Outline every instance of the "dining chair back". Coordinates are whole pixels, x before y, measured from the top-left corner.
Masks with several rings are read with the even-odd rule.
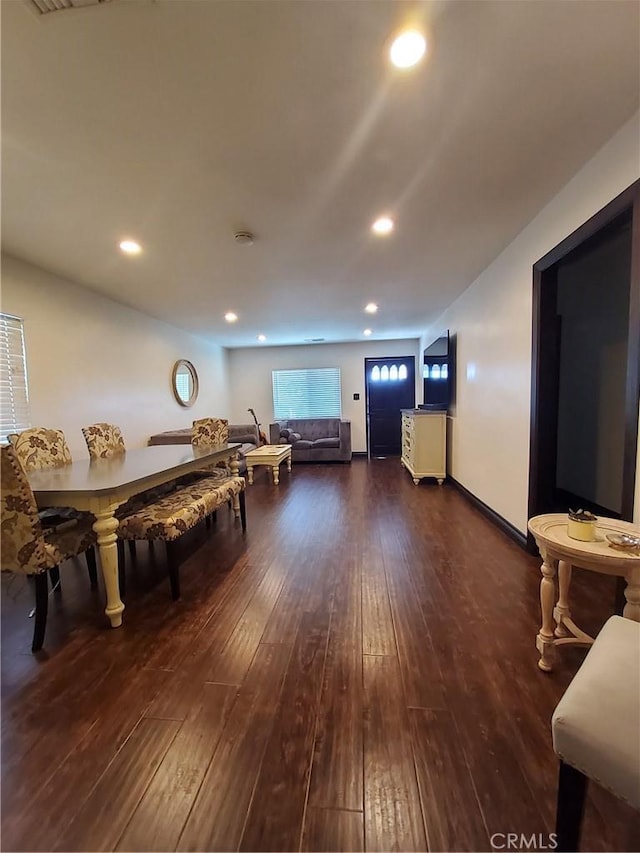
[[[194,447],[206,446],[206,447],[224,444],[228,443],[229,431],[228,420],[217,418],[203,418],[193,421],[193,426],[192,443]]]
[[[94,546],[97,538],[89,520],[75,521],[67,529],[44,528],[39,517],[37,504],[26,474],[13,443],[0,447],[0,569],[17,573],[35,576],[36,608],[32,651],[38,651],[43,645],[46,626],[48,602],[47,572],[57,571],[64,560],[86,552],[92,585],[97,582]]]
[[[20,432],[8,435],[8,439],[15,449],[18,458],[27,473],[40,469],[61,467],[72,462],[71,453],[62,430],[39,427],[33,427]]]
[[[90,456],[91,459],[108,458],[126,452],[125,445],[121,430],[117,425],[106,423],[98,423],[82,428],[82,430]]]

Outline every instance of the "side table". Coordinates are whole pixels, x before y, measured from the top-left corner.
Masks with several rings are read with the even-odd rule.
[[[540,593],[542,624],[536,639],[536,646],[540,654],[539,668],[544,671],[551,671],[555,646],[571,644],[590,645],[595,641],[572,621],[568,600],[572,566],[625,578],[627,583],[625,591],[626,604],[623,613],[624,617],[640,622],[640,553],[617,549],[611,546],[605,536],[609,533],[629,533],[640,537],[640,530],[627,522],[600,517],[597,525],[595,542],[584,542],[570,538],[567,532],[567,514],[557,513],[536,516],[529,520],[528,527],[535,539],[543,560]],[[558,598],[556,603],[555,575],[558,574]]]

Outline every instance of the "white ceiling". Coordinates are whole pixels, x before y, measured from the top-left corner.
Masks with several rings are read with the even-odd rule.
[[[639,99],[639,3],[614,0],[407,3],[376,0],[116,0],[93,7],[35,15],[22,0],[3,0],[2,5],[2,232],[4,250],[227,347],[257,345],[256,335],[266,333],[269,344],[360,340],[367,325],[377,338],[416,337],[452,302],[585,162],[637,110]],[[392,70],[386,58],[389,36],[407,21],[423,25],[430,43],[428,59],[411,72]],[[387,239],[375,238],[368,229],[373,219],[385,211],[396,217],[396,232]],[[127,235],[140,240],[146,251],[136,259],[122,256],[116,244]],[[232,234],[246,228],[257,235],[253,247],[238,246]],[[370,299],[381,305],[373,319],[362,312]],[[241,317],[233,327],[222,319],[232,309]]]

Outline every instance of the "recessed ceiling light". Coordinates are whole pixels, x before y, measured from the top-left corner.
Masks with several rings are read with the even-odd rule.
[[[266,341],[266,337],[264,334],[260,334],[257,336],[257,340],[262,342],[265,341]]]
[[[139,254],[142,250],[141,245],[135,241],[128,239],[122,240],[119,244],[119,248],[126,254],[134,255]]]
[[[369,336],[372,334],[372,330],[370,329],[366,329],[363,331],[363,335],[368,336]]]
[[[373,223],[372,228],[373,232],[379,235],[386,235],[392,232],[394,227],[394,223],[392,219],[388,217],[384,216],[379,218]]]
[[[375,303],[371,302],[366,305],[365,310],[367,313],[374,314],[378,311],[378,305]]]
[[[426,42],[424,36],[419,32],[415,30],[407,30],[399,35],[393,42],[390,51],[390,58],[392,63],[399,68],[408,68],[417,64],[426,52]]]
[[[237,321],[238,317],[234,312],[228,312],[224,315],[224,319],[229,323],[233,323]]]

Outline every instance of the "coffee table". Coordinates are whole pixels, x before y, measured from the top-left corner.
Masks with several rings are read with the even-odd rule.
[[[291,452],[291,445],[265,445],[247,453],[245,457],[249,485],[253,485],[253,468],[262,465],[270,467],[272,471],[274,485],[279,485],[279,467],[282,462],[286,460],[289,473],[292,467]]]
[[[535,539],[542,557],[540,595],[542,623],[536,638],[536,646],[540,654],[538,665],[542,671],[551,671],[553,654],[556,646],[571,644],[590,645],[595,641],[572,621],[568,599],[572,566],[626,578],[624,617],[640,622],[640,554],[611,547],[605,535],[615,533],[628,533],[639,536],[640,530],[628,522],[601,517],[597,524],[595,541],[585,542],[569,538],[567,531],[567,514],[557,513],[537,516],[529,520],[528,527]],[[559,593],[556,604],[555,576],[557,572]]]

